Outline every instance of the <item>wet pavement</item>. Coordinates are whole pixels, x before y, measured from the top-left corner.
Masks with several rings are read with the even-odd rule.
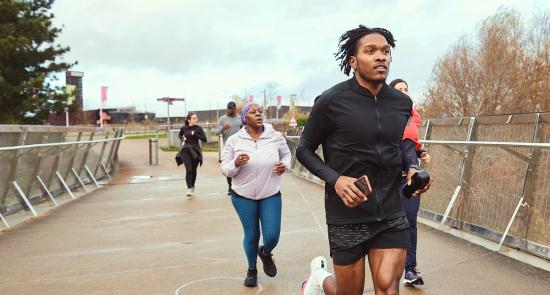
[[[300,285],[307,274],[310,260],[317,255],[328,256],[322,187],[290,175],[285,176],[283,184],[283,221],[280,241],[273,255],[280,272],[276,278],[270,278],[262,273],[259,260],[259,287],[246,289],[242,284],[246,270],[246,261],[242,245],[242,231],[240,223],[227,194],[227,182],[220,172],[216,153],[205,153],[205,165],[199,168],[196,197],[188,201],[185,195],[185,171],[183,167],[176,167],[174,160],[175,152],[159,152],[159,166],[148,166],[147,140],[124,140],[119,151],[120,169],[113,182],[35,219],[0,233],[0,294],[245,294],[300,294]],[[550,294],[550,273],[533,267],[423,225],[419,225],[418,260],[426,284],[419,287],[401,287],[401,294]],[[369,273],[365,281],[365,294],[374,294]]]

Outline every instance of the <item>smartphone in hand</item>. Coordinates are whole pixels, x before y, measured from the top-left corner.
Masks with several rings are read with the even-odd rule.
[[[366,196],[368,197],[372,192],[372,188],[369,180],[367,176],[366,175],[362,175],[364,176],[359,177],[354,183],[357,188]]]

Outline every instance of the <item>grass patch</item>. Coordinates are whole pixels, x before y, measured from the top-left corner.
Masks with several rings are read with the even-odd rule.
[[[217,152],[218,150],[218,142],[208,142],[202,145],[202,151],[207,152]]]
[[[180,148],[175,146],[162,146],[160,147],[161,151],[166,152],[178,152]]]
[[[217,152],[218,150],[218,144],[216,143],[209,143],[202,145],[202,151],[205,152]],[[175,146],[161,146],[160,149],[164,152],[177,152],[179,151],[181,147]]]
[[[217,144],[216,146],[204,146],[202,147],[202,151],[207,152],[217,152],[218,150]]]
[[[145,139],[156,138],[157,135],[154,133],[149,133],[149,134],[131,135],[127,135],[126,134],[125,139]],[[158,136],[158,138],[167,138],[167,134],[165,133],[159,133]]]

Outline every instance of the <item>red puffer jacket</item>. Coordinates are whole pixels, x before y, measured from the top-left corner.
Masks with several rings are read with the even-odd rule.
[[[408,139],[413,140],[416,144],[416,150],[421,150],[422,148],[421,144],[419,142],[419,129],[421,122],[421,118],[419,114],[413,106],[411,114],[412,114],[405,128],[403,136],[403,140]]]

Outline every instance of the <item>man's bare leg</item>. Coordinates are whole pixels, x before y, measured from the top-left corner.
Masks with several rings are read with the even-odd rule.
[[[370,249],[368,252],[368,259],[376,295],[394,295],[399,294],[399,281],[403,273],[406,257],[406,248],[392,248],[390,249]]]
[[[323,282],[323,290],[326,295],[359,295],[363,294],[365,274],[365,257],[363,257],[351,265],[342,266],[334,265],[335,275],[326,278]]]

